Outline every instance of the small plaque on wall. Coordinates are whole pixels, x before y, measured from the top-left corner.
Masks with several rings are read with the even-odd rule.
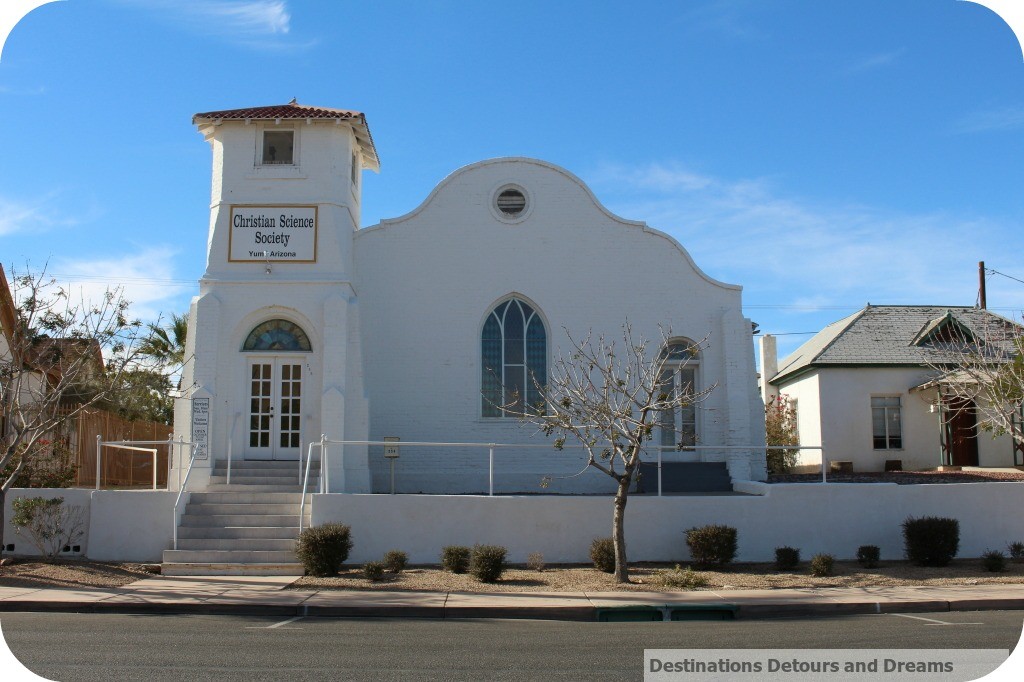
[[[318,212],[316,206],[270,206],[232,205],[230,211],[229,262],[315,262],[317,257]]]
[[[209,425],[210,415],[209,408],[210,398],[193,398],[192,403],[192,419],[191,440],[195,449],[195,460],[207,460],[209,456]]]

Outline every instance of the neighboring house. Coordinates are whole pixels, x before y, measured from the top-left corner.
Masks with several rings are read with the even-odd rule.
[[[552,444],[503,408],[502,385],[534,398],[532,377],[544,381],[555,358],[566,348],[566,330],[579,340],[591,332],[620,340],[625,321],[656,347],[662,343],[660,328],[670,329],[676,349],[707,339],[707,347],[692,359],[673,349],[676,382],[715,387],[705,404],[667,416],[698,445],[756,445],[764,442],[762,410],[754,382],[752,326],[742,313],[741,287],[709,278],[671,236],[609,212],[575,175],[553,164],[530,158],[499,158],[471,164],[448,175],[411,213],[364,228],[360,225],[362,169],[378,170],[378,155],[363,113],[292,104],[200,113],[192,119],[213,149],[213,178],[207,268],[191,307],[182,387],[188,395],[176,404],[176,437],[193,439],[192,409],[197,399],[209,400],[208,458],[198,462],[188,486],[201,490],[215,460],[294,460],[319,437],[357,441],[399,437],[404,441]],[[403,445],[396,466],[398,492],[461,493],[488,490],[488,449],[430,449]],[[546,449],[501,450],[496,465],[497,491],[539,491],[543,475],[556,476],[547,492],[609,491],[612,483],[604,474],[579,476],[581,453]],[[391,482],[383,449],[352,445],[331,461],[331,492],[386,492]],[[733,479],[765,478],[764,451],[679,450],[669,445],[664,461],[727,463]],[[650,457],[664,439],[657,433]]]
[[[766,335],[761,342],[762,392],[765,400],[783,394],[796,401],[800,444],[820,446],[828,462],[851,462],[854,471],[881,471],[897,462],[906,470],[953,466],[1007,467],[1024,463],[1019,448],[1009,436],[994,437],[978,428],[972,405],[957,404],[944,395],[939,368],[951,360],[949,344],[963,340],[969,344],[986,329],[1013,324],[990,311],[973,307],[868,305],[865,309],[827,326],[780,363],[776,361],[775,338]],[[821,460],[816,451],[804,451],[799,462],[805,469],[817,470]]]

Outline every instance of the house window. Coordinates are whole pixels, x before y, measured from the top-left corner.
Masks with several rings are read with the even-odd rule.
[[[242,347],[242,351],[269,351],[273,352],[310,351],[311,347],[308,337],[301,327],[291,322],[281,319],[273,319],[260,324],[253,329],[246,339]]]
[[[261,161],[262,165],[294,165],[294,130],[268,130],[263,132]]]
[[[871,397],[873,448],[877,450],[888,449],[903,449],[902,436],[901,405],[899,397]]]
[[[699,354],[696,344],[687,339],[673,340],[663,351],[664,362],[660,377],[660,383],[667,393],[674,396],[694,396],[699,390],[698,381]],[[660,435],[660,443],[664,448],[693,447],[698,441],[697,425],[697,410],[695,400],[688,400],[684,404],[662,411],[659,417]]]
[[[482,374],[482,417],[515,417],[522,409],[524,396],[527,404],[536,405],[542,398],[540,387],[546,382],[547,359],[546,332],[543,321],[535,310],[523,301],[513,298],[498,305],[487,317],[481,334]]]

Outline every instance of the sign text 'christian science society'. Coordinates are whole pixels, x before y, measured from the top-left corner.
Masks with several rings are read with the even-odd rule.
[[[229,261],[270,261],[315,262],[317,239],[317,206],[231,206],[231,223]]]

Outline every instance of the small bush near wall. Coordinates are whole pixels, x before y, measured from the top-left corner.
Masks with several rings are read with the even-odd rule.
[[[959,549],[959,522],[954,518],[926,517],[917,518],[909,517],[902,524],[906,556],[912,563],[922,566],[946,566],[956,555]]]
[[[1008,545],[1008,551],[1010,558],[1017,562],[1024,561],[1024,542],[1017,541]]]
[[[834,575],[834,556],[827,554],[819,554],[812,557],[810,564],[810,570],[812,576],[819,577],[825,577]]]
[[[500,546],[478,545],[473,548],[470,564],[470,571],[480,582],[489,583],[497,582],[500,578],[505,569],[505,561],[508,549]]]
[[[336,575],[340,567],[347,559],[352,547],[349,526],[345,525],[329,523],[320,526],[307,528],[300,534],[296,544],[296,554],[308,575],[320,577]]]
[[[699,566],[720,566],[730,563],[736,556],[738,546],[736,528],[723,525],[710,525],[692,528],[686,531],[686,541],[694,562]]]
[[[466,573],[469,567],[471,552],[470,548],[465,546],[446,546],[442,548],[441,559],[441,564],[443,569],[452,573],[459,574]]]
[[[391,550],[384,555],[382,562],[388,572],[395,574],[401,573],[406,568],[408,561],[408,557],[405,552],[397,550]]]
[[[17,534],[26,533],[30,541],[42,555],[51,560],[56,558],[65,546],[76,544],[84,535],[85,520],[82,508],[78,506],[63,506],[64,498],[20,497],[12,500],[11,504],[13,512],[10,522]]]
[[[1002,552],[993,550],[991,551],[986,551],[982,556],[982,564],[985,569],[990,572],[1001,572],[1006,570],[1005,561],[1006,557]]]
[[[365,562],[363,569],[363,574],[366,579],[376,582],[383,579],[386,567],[384,562],[376,561]]]
[[[800,562],[800,551],[799,549],[786,546],[775,548],[775,569],[781,571],[789,571],[797,568]]]
[[[615,561],[614,542],[612,537],[606,538],[595,538],[591,544],[590,553],[590,557],[596,569],[606,573],[614,573],[615,567]]]
[[[541,573],[545,568],[544,554],[540,552],[533,552],[528,555],[527,560],[527,568]]]
[[[880,548],[872,545],[865,545],[858,548],[856,555],[857,560],[860,565],[865,568],[877,568],[880,560]]]

